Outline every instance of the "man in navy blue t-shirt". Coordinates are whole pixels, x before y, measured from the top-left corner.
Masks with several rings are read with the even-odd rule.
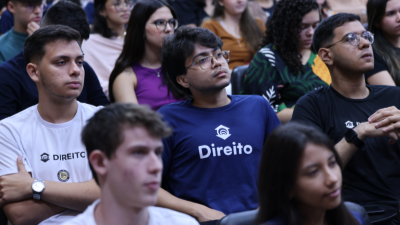
[[[169,87],[175,97],[190,96],[190,100],[164,106],[159,111],[174,130],[173,135],[164,141],[163,161],[164,165],[162,190],[160,191],[158,205],[186,213],[193,216],[201,222],[220,219],[226,214],[254,209],[258,207],[257,186],[257,170],[264,142],[272,130],[281,124],[269,103],[264,98],[257,96],[228,96],[224,88],[230,83],[230,73],[228,65],[229,57],[229,51],[221,51],[223,42],[209,30],[202,28],[181,27],[175,31],[174,35],[166,38],[162,51],[162,66],[166,72]]]

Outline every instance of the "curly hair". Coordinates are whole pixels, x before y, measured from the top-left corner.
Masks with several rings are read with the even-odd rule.
[[[266,36],[263,38],[262,47],[272,43],[281,57],[288,67],[291,72],[296,75],[303,70],[303,66],[301,62],[301,55],[298,51],[298,47],[301,29],[301,24],[303,16],[313,10],[319,10],[319,6],[316,0],[279,0],[273,14],[267,24]]]

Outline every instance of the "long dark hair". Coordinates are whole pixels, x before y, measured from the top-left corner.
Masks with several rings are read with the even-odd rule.
[[[113,94],[113,84],[117,76],[124,71],[127,67],[131,66],[136,62],[140,60],[144,56],[145,50],[145,27],[148,20],[155,11],[160,8],[165,6],[169,8],[172,14],[175,19],[177,18],[176,14],[172,7],[166,2],[163,0],[148,0],[144,1],[139,1],[134,7],[131,14],[128,24],[126,36],[125,36],[123,49],[120,55],[117,60],[114,68],[110,75],[109,86],[109,93],[110,101],[113,102],[115,101]]]
[[[106,18],[100,15],[100,11],[104,10],[105,9],[105,5],[107,1],[108,0],[94,0],[94,3],[95,11],[93,24],[92,33],[97,33],[101,35],[106,38],[110,38],[114,36],[117,36],[117,34],[110,29],[107,24]]]
[[[373,48],[376,53],[381,56],[385,63],[388,69],[389,74],[391,75],[393,79],[396,84],[396,86],[400,86],[400,54],[397,53],[395,46],[384,37],[382,30],[375,25],[375,23],[380,23],[385,13],[386,9],[386,5],[389,0],[369,0],[367,4],[368,26],[368,30],[375,34],[375,39],[373,44]]]
[[[296,76],[303,68],[301,60],[302,57],[298,50],[301,28],[302,17],[313,10],[319,10],[319,4],[314,0],[281,0],[277,2],[274,13],[268,21],[267,26],[266,34],[262,43],[262,47],[271,43],[275,46],[277,51],[282,59],[288,67],[291,72]]]
[[[290,193],[295,184],[299,165],[306,145],[310,143],[317,145],[326,147],[333,152],[334,156],[340,167],[342,167],[339,155],[335,150],[332,141],[324,134],[315,128],[297,123],[289,123],[279,127],[270,134],[264,146],[263,153],[260,164],[258,189],[260,201],[260,209],[257,218],[257,223],[263,223],[276,217],[280,217],[288,225],[296,225],[303,224],[304,217],[301,211],[297,207],[295,202],[290,199]],[[358,221],[349,212],[342,201],[336,208],[326,211],[326,219],[330,225],[359,225]]]
[[[246,42],[247,44],[247,48],[251,54],[255,54],[256,51],[260,48],[263,35],[261,31],[256,22],[250,14],[248,7],[246,5],[246,10],[242,13],[241,18],[239,24],[241,35]],[[214,12],[212,18],[213,19],[218,19],[223,17],[224,15],[224,7],[220,5],[217,1],[214,1],[215,5]]]

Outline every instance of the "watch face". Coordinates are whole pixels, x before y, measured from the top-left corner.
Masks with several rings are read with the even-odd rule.
[[[44,183],[39,181],[35,181],[32,185],[32,189],[36,192],[42,192],[44,188]]]

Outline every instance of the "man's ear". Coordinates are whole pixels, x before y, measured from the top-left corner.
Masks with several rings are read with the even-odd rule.
[[[28,63],[28,65],[26,67],[27,72],[31,79],[36,83],[38,83],[40,81],[39,74],[38,66],[36,64],[32,63]]]
[[[93,169],[99,177],[99,175],[101,176],[105,176],[107,173],[107,166],[109,162],[109,160],[103,152],[99,150],[94,150],[89,156],[89,161]]]
[[[15,4],[11,1],[10,0],[7,4],[7,8],[10,12],[10,13],[14,14],[15,12]]]
[[[177,83],[178,83],[182,86],[186,88],[190,88],[188,87],[190,86],[186,79],[186,75],[180,75],[176,77],[176,79]]]
[[[318,54],[322,61],[327,65],[332,65],[333,63],[333,55],[331,50],[326,48],[320,48],[318,52]]]

